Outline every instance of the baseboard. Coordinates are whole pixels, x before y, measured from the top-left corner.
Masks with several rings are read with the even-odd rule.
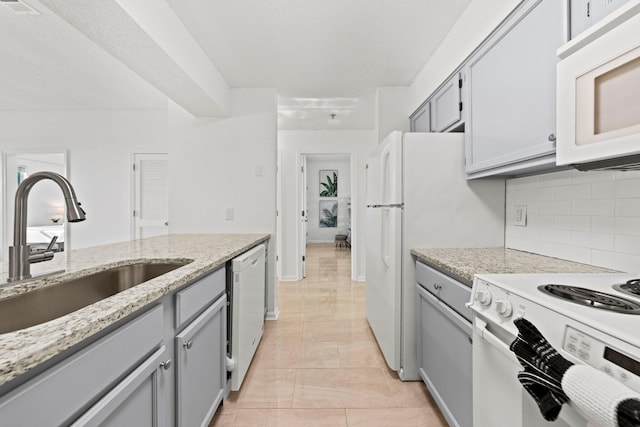
[[[296,276],[285,276],[281,278],[280,277],[279,281],[299,281],[300,279]]]
[[[361,282],[365,282],[366,280],[366,276],[357,276],[356,281]]]
[[[268,311],[265,317],[265,320],[269,321],[273,321],[278,319],[279,315],[279,308],[276,308],[275,312],[270,312]]]

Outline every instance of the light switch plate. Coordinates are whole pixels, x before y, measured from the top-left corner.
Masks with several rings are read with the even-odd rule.
[[[226,208],[225,213],[226,220],[233,220],[233,208]]]
[[[526,226],[527,210],[527,206],[525,205],[515,205],[514,208],[514,215],[513,224],[519,226]]]

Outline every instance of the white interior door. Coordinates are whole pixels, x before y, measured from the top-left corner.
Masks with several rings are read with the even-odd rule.
[[[307,159],[306,155],[301,155],[301,167],[300,171],[301,175],[301,193],[300,220],[301,227],[300,240],[301,255],[300,259],[301,267],[300,269],[301,273],[301,279],[306,278],[306,253],[307,235],[308,217],[307,194],[308,189],[307,186]]]
[[[133,238],[137,239],[168,234],[168,154],[164,153],[147,154],[135,153],[133,160],[134,187],[133,192]]]

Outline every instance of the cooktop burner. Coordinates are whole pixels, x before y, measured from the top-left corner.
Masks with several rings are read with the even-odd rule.
[[[539,290],[550,295],[567,300],[571,302],[600,309],[629,314],[640,314],[640,303],[624,298],[590,289],[574,286],[551,284],[538,286]],[[640,288],[640,280],[636,284]]]
[[[623,284],[617,284],[613,285],[613,288],[619,291],[636,296],[640,297],[640,278],[632,279]]]

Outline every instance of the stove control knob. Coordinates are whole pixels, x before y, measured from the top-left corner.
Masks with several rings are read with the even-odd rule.
[[[510,302],[504,299],[497,299],[496,302],[496,309],[499,315],[505,318],[509,318],[512,314],[512,306]]]
[[[486,289],[479,289],[476,294],[476,299],[481,305],[486,306],[490,305],[492,301],[492,297],[490,291]]]

